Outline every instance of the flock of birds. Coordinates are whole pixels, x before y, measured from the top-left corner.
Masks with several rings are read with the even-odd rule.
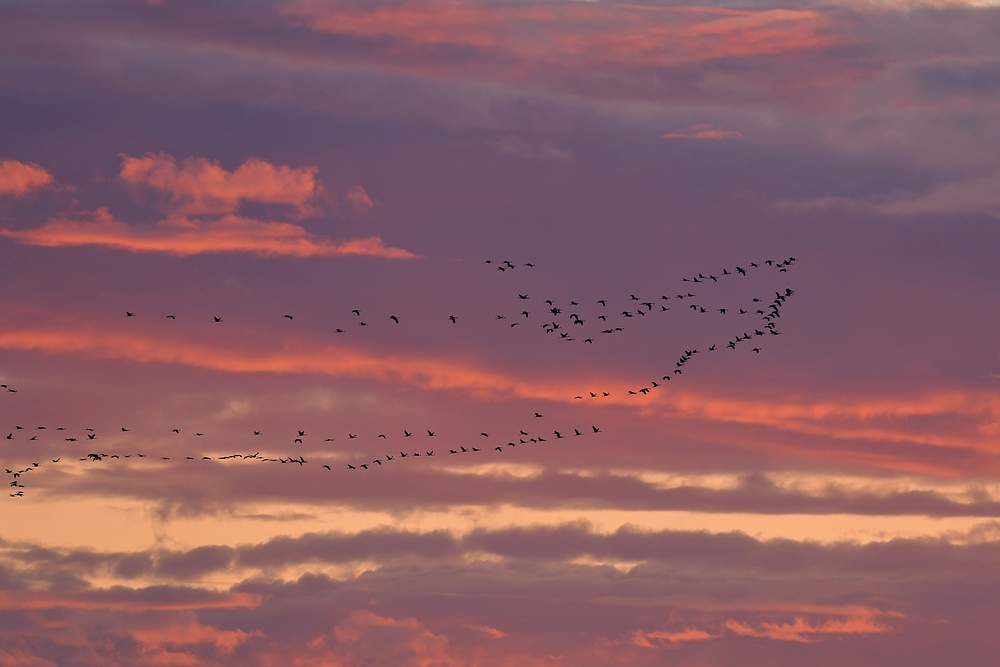
[[[608,298],[597,299],[591,306],[600,306],[599,311],[583,316],[581,302],[572,300],[565,304],[558,304],[552,299],[544,299],[535,311],[529,310],[527,302],[532,298],[527,294],[517,293],[518,302],[524,307],[519,312],[496,314],[495,321],[502,321],[511,328],[527,324],[532,315],[545,320],[539,327],[547,334],[557,334],[553,338],[568,342],[577,341],[593,345],[596,337],[624,332],[629,320],[639,321],[654,313],[665,313],[675,308],[700,314],[743,315],[754,313],[765,314],[759,309],[758,298],[740,306],[717,307],[695,302],[697,294],[688,291],[672,295],[663,294],[653,299],[644,299],[634,294],[628,296],[626,309],[619,313]],[[720,282],[734,276],[749,277],[750,273],[768,267],[784,273],[796,260],[794,256],[781,261],[769,260],[748,263],[746,267],[723,268],[717,275],[700,273],[681,280],[692,283]],[[363,315],[361,307],[349,310],[355,317],[355,327],[370,327],[375,320]],[[499,271],[512,271],[518,266],[511,261],[496,262]],[[398,326],[402,319],[396,314],[378,316]],[[224,323],[223,316],[212,315],[212,323]],[[458,323],[458,316],[451,314],[446,319],[454,325]],[[335,327],[333,334],[347,334],[348,329]],[[125,318],[138,317],[137,312],[126,310]],[[280,318],[293,321],[295,316],[286,312]],[[177,320],[177,314],[166,314],[164,319]],[[533,263],[523,263],[524,267],[534,267]],[[494,260],[485,260],[485,264],[494,264]]]
[[[473,454],[485,451],[503,453],[519,446],[542,443],[603,433],[598,426],[545,431],[519,429],[513,437],[497,438],[484,430],[472,438],[479,442],[479,447],[469,443],[453,446],[427,448],[428,438],[438,438],[437,431],[425,429],[426,434],[403,429],[402,442],[410,446],[380,455],[370,460],[354,460],[350,462],[318,461],[318,466],[331,472],[335,466],[348,470],[376,470],[395,461],[412,458]],[[302,453],[281,456],[262,455],[260,450],[252,453],[235,453],[211,456],[202,454],[179,457],[151,456],[137,451],[109,453],[103,449],[68,458],[60,457],[49,459],[51,463],[65,465],[70,462],[137,461],[169,461],[173,459],[191,461],[250,461],[267,463],[296,464],[301,467],[311,464]],[[33,433],[27,441],[37,441],[41,432],[57,432],[62,441],[73,443],[80,441],[97,443],[99,433],[93,428],[85,428],[79,434],[66,436],[66,427],[51,429],[41,425],[31,429],[18,425],[4,437],[7,441],[20,439],[18,432]],[[10,475],[10,497],[16,498],[25,496],[25,474],[41,469],[47,462],[33,461],[19,469],[5,468],[6,474]],[[291,448],[303,449],[308,447],[306,440],[308,434],[306,429],[298,429],[292,437]],[[390,436],[380,432],[375,438],[384,441],[383,451],[388,448]],[[410,438],[424,439],[424,445],[414,450]],[[132,433],[131,429],[122,426],[117,435]],[[348,432],[347,440],[357,439],[360,434]],[[253,430],[253,437],[263,436],[262,430]],[[538,420],[545,416],[535,411],[532,416]],[[182,429],[174,428],[170,432],[179,436]],[[324,443],[334,442],[336,438],[326,437]],[[195,436],[205,436],[204,432],[195,432]]]
[[[709,306],[690,291],[647,300],[631,293],[626,301],[629,307],[619,312],[610,304],[612,300],[601,298],[588,306],[596,311],[584,315],[581,302],[573,301],[561,306],[552,299],[543,300],[541,330],[559,340],[593,344],[595,335],[610,335],[624,331],[627,322],[646,318],[655,313],[665,313],[675,308],[700,315],[736,316],[739,331],[723,344],[716,342],[703,348],[708,352],[739,347],[762,338],[781,335],[776,326],[786,301],[796,292],[785,287],[766,303],[759,297],[755,297],[743,307]],[[538,433],[519,428],[515,436],[495,445],[486,431],[480,432],[476,438],[478,446],[467,443],[454,448],[397,447],[391,452],[368,459],[349,462],[319,462],[319,466],[328,470],[346,465],[346,470],[374,470],[408,458],[473,454],[485,451],[505,452],[520,446],[602,433],[595,424],[587,428],[574,428]],[[768,260],[723,269],[717,274],[698,274],[681,279],[688,283],[718,283],[736,276],[747,277],[752,272],[769,268],[783,274],[797,261],[794,256],[781,261]],[[303,455],[269,456],[255,453],[216,455],[185,455],[184,461],[226,461],[237,460],[297,465],[301,467],[310,464]],[[629,395],[644,396],[683,374],[689,362],[704,350],[693,348],[684,350],[670,370],[643,386],[628,390]],[[120,460],[172,460],[168,456],[150,457],[142,453],[109,453],[101,451],[65,459],[61,457],[50,459],[52,464]],[[66,435],[64,426],[51,429],[38,425],[27,441],[38,441],[39,436],[56,431],[64,442],[96,442],[98,435],[94,428],[87,428],[74,435]],[[40,469],[42,462],[35,461],[18,468],[3,468],[11,476],[10,497],[24,497],[26,473]],[[517,299],[524,309],[515,315],[496,315],[497,322],[507,320],[511,328],[528,322],[534,313],[526,306],[533,302],[529,294],[517,293]],[[426,435],[404,429],[401,441],[409,445],[411,438],[436,438],[437,431],[426,429]],[[597,390],[574,396],[577,400],[606,398],[612,395],[611,391]],[[486,259],[487,266],[495,264],[498,271],[506,274],[519,266],[509,261],[496,262]],[[298,429],[290,444],[292,448],[304,449],[307,432]],[[30,431],[19,425],[5,436],[6,441],[19,440]],[[601,332],[582,339],[576,337],[577,331],[589,333],[587,322],[597,326]],[[357,317],[357,326],[369,326],[360,308],[350,311]],[[749,323],[757,316],[759,323],[739,325],[747,314]],[[388,445],[389,436],[381,432],[376,437]],[[401,318],[390,314],[388,320],[399,326]],[[14,394],[17,390],[3,383],[0,388]],[[136,311],[125,311],[126,318],[136,317]],[[357,433],[347,433],[347,440],[359,438]],[[456,325],[458,318],[451,314],[447,320]],[[214,323],[223,323],[223,317],[213,316]],[[130,429],[123,427],[116,435],[129,433]],[[753,345],[752,352],[759,354],[762,348]],[[177,320],[176,315],[168,314],[166,319]],[[523,267],[534,268],[533,263],[523,263]],[[293,320],[294,315],[286,314],[282,318]],[[335,441],[333,437],[324,439],[325,444]],[[543,418],[542,414],[536,411],[533,418]],[[345,333],[345,329],[337,328],[334,333]],[[253,436],[261,436],[262,432],[255,429]],[[206,433],[196,432],[195,437],[203,437]],[[176,428],[171,431],[178,436],[181,431]]]

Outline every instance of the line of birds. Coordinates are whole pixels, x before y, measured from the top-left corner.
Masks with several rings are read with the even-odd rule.
[[[107,460],[144,459],[167,461],[172,459],[196,461],[209,461],[248,460],[286,464],[297,464],[301,467],[309,463],[302,454],[284,457],[262,456],[259,450],[251,454],[236,453],[214,457],[205,455],[177,457],[164,456],[154,457],[141,453],[123,454],[100,452],[91,452],[78,458],[79,462],[99,462]],[[518,430],[518,434],[505,443],[483,447],[460,445],[456,448],[447,447],[448,456],[485,451],[496,451],[502,453],[508,448],[514,448],[520,445],[544,443],[549,441],[602,433],[598,426],[592,424],[589,429],[576,428],[552,431],[552,435],[548,437],[532,433],[522,428]],[[369,470],[396,460],[420,457],[432,457],[445,450],[421,448],[417,451],[399,451],[400,454],[388,453],[368,461],[347,463],[346,470]],[[44,462],[34,461],[21,469],[5,468],[5,472],[11,476],[10,488],[14,490],[8,494],[13,498],[24,497],[24,475],[40,468]],[[299,429],[293,443],[302,444],[307,433],[304,429]],[[94,429],[86,428],[89,440],[97,438]],[[335,464],[321,463],[320,467],[332,471]],[[403,438],[415,437],[415,433],[404,429]],[[435,431],[426,429],[426,437],[438,437]],[[490,434],[483,430],[476,438],[490,438]],[[50,459],[52,464],[63,462],[63,457]],[[378,438],[388,440],[387,434],[378,434]],[[349,433],[348,439],[358,438],[357,434]],[[534,418],[543,418],[542,414],[535,411]],[[75,442],[78,438],[70,437],[63,440]],[[261,436],[261,431],[255,429],[254,436]],[[43,425],[35,430],[47,430]],[[127,428],[122,427],[122,432],[130,432]],[[327,438],[324,442],[331,442],[334,438]],[[61,426],[55,430],[66,430]],[[25,428],[18,426],[16,430]],[[172,431],[179,432],[179,428]]]
[[[578,340],[585,344],[594,344],[597,338],[587,327],[587,322],[600,322],[596,329],[602,335],[612,335],[625,331],[626,320],[645,319],[651,313],[665,313],[673,309],[664,303],[675,299],[679,301],[696,298],[696,293],[676,293],[674,297],[662,293],[657,299],[646,299],[631,293],[626,302],[629,306],[619,314],[613,305],[609,308],[609,298],[597,299],[593,303],[600,306],[597,315],[581,315],[583,302],[572,300],[565,306],[558,304],[552,299],[543,299],[543,312],[547,321],[550,315],[553,320],[542,323],[541,328],[546,334],[557,333],[556,339],[569,342]],[[745,307],[727,307],[709,306],[688,301],[684,308],[700,314],[750,314],[754,310],[761,311],[754,305],[760,302],[760,298],[754,298]],[[725,267],[719,276],[699,274],[681,280],[696,283],[711,281],[718,283],[720,278],[735,275],[749,276],[748,272],[762,267],[756,262],[749,262],[749,269],[737,265],[732,272]],[[511,329],[527,322],[533,311],[525,309],[516,314],[499,314],[495,316],[495,321],[504,321]],[[766,260],[762,264],[786,272],[788,267],[798,260],[794,256],[780,262]],[[519,304],[530,300],[530,295],[518,292],[517,297]],[[621,323],[617,324],[608,318],[621,318]],[[576,331],[587,337],[576,338]],[[568,319],[560,321],[560,316],[564,316]],[[654,309],[659,304],[659,310]]]
[[[761,320],[767,323],[758,328],[754,328],[752,333],[746,331],[735,335],[733,339],[727,341],[724,347],[734,350],[741,344],[759,337],[781,335],[776,326],[775,320],[781,318],[781,308],[789,298],[795,294],[794,290],[787,288],[782,292],[775,292],[775,297],[765,308],[759,309],[755,312],[761,315]],[[674,368],[669,371],[658,380],[653,380],[646,386],[632,390],[628,390],[628,395],[645,395],[662,386],[664,382],[670,381],[676,376],[682,376],[685,365],[702,350],[696,348],[684,351],[675,364]],[[600,390],[587,392],[575,396],[574,399],[597,398],[604,398],[612,396],[611,392]],[[720,349],[717,343],[705,348],[710,352]],[[751,351],[759,355],[761,347],[753,347]]]
[[[784,273],[798,259],[790,257],[782,261],[766,260],[762,263],[752,262],[748,263],[749,269],[737,265],[732,272],[725,266],[719,276],[712,274],[707,275],[700,273],[690,278],[682,278],[682,281],[697,283],[711,281],[718,282],[720,278],[735,275],[748,276],[748,272],[763,266],[771,266]],[[638,302],[635,312],[630,309],[622,311],[621,316],[625,318],[642,317],[653,311],[654,301],[644,300],[632,293],[629,298],[629,302]],[[557,306],[553,300],[549,299],[544,301],[548,305],[547,312],[556,317],[565,312],[569,317],[573,325],[584,325],[585,321],[582,317]],[[741,308],[709,308],[690,303],[689,308],[701,313],[714,312],[724,314],[739,311],[742,315],[750,311]],[[513,270],[517,265],[509,261],[495,262],[491,260],[484,260],[486,264],[497,264],[497,269],[501,271]],[[362,327],[370,326],[368,319],[363,319],[360,307],[349,311],[358,317],[356,325]],[[562,325],[555,321],[541,325],[546,333],[555,333],[561,329]],[[623,332],[625,327],[606,326],[601,331],[602,335]],[[575,340],[569,331],[561,331],[558,337],[563,340],[571,341]],[[385,319],[399,325],[400,317],[395,314],[390,314]],[[594,302],[606,309],[609,299],[599,299]],[[676,299],[694,298],[695,294],[676,294]],[[136,311],[125,310],[126,318],[138,317]],[[456,325],[459,318],[455,315],[449,315],[447,320]],[[213,323],[222,323],[224,318],[220,316],[212,316]],[[294,314],[282,314],[281,319],[294,320]],[[347,333],[346,329],[336,327],[333,333],[338,334]],[[671,300],[671,296],[661,295],[656,302]],[[607,314],[601,314],[597,319],[607,324]],[[661,303],[659,312],[670,311],[669,307]],[[579,306],[581,302],[569,301],[569,308]],[[509,316],[501,314],[496,316],[496,320],[506,320]],[[517,314],[528,318],[530,311],[524,310]],[[176,320],[177,316],[169,313],[164,319]],[[526,294],[518,294],[519,299],[526,300],[530,297]],[[509,322],[510,327],[520,326],[520,321]],[[585,338],[583,342],[593,344],[594,338]],[[524,267],[535,267],[533,263],[525,262]],[[637,306],[646,306],[645,310]],[[512,315],[511,319],[518,319]]]

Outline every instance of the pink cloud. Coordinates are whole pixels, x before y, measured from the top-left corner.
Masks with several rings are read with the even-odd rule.
[[[227,171],[216,162],[203,158],[190,157],[179,162],[172,155],[147,153],[143,158],[124,156],[120,176],[128,184],[152,188],[170,195],[168,210],[178,214],[203,215],[235,213],[242,201],[285,205],[293,207],[302,215],[312,214],[317,211],[311,204],[320,192],[321,187],[316,177],[317,167],[294,168],[287,166],[277,166],[256,158],[251,158],[231,172]]]
[[[844,619],[831,619],[815,626],[801,617],[796,617],[792,623],[775,623],[765,622],[756,627],[733,619],[728,619],[725,624],[726,628],[739,635],[770,639],[778,641],[789,641],[806,643],[818,641],[820,634],[878,634],[890,632],[891,628],[878,623],[871,615],[849,617]]]
[[[347,192],[347,197],[353,206],[355,214],[359,215],[366,215],[375,206],[374,202],[362,186],[353,186]]]
[[[307,645],[313,653],[299,657],[296,664],[313,666],[334,665],[344,667],[462,667],[470,663],[458,655],[446,636],[433,633],[414,618],[397,619],[378,615],[366,610],[354,611],[345,621],[338,623],[331,634],[316,638]]]
[[[0,165],[0,196],[7,195],[16,197],[25,195],[31,191],[52,183],[55,179],[48,171],[38,165],[31,163],[24,163],[14,160],[1,160]]]
[[[264,221],[232,215],[206,221],[179,216],[170,217],[150,229],[137,229],[114,218],[105,207],[100,207],[97,211],[80,216],[55,218],[38,228],[20,231],[0,229],[0,235],[16,239],[28,245],[58,247],[96,245],[136,252],[158,252],[181,256],[227,252],[244,252],[264,256],[325,257],[357,255],[410,260],[419,256],[404,249],[386,246],[379,237],[355,238],[337,242],[312,234],[299,225],[284,222]]]
[[[713,125],[708,124],[692,126],[691,130],[684,132],[672,132],[662,135],[660,139],[677,139],[710,140],[733,139],[742,138],[742,134],[738,131],[713,129]]]
[[[668,8],[625,4],[555,3],[505,3],[495,4],[447,1],[357,4],[319,0],[295,0],[286,3],[282,13],[304,19],[314,31],[382,42],[391,49],[397,63],[406,62],[405,54],[423,55],[430,49],[462,48],[490,56],[494,62],[507,62],[507,76],[521,78],[529,69],[522,62],[571,66],[620,65],[651,66],[718,58],[770,54],[821,47],[837,42],[828,31],[829,19],[811,10],[739,10],[696,7]]]
[[[486,637],[493,639],[501,639],[507,636],[504,632],[494,627],[482,625],[464,624],[461,627],[474,631]]]
[[[694,641],[702,641],[715,638],[719,636],[700,629],[686,628],[678,632],[656,631],[650,632],[636,631],[630,638],[633,643],[644,648],[655,648],[664,644],[675,646],[685,642]]]

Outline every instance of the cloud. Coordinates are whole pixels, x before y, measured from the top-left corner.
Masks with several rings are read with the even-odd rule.
[[[733,619],[728,619],[725,624],[726,628],[739,635],[770,639],[780,641],[788,641],[804,643],[818,641],[818,635],[827,634],[879,634],[891,631],[890,627],[879,623],[870,615],[848,617],[843,619],[830,619],[815,626],[801,617],[795,617],[793,623],[780,623],[764,622],[756,627]]]
[[[465,53],[467,63],[487,58],[506,65],[507,76],[524,76],[523,62],[531,61],[534,66],[560,64],[580,67],[612,64],[639,66],[667,65],[676,62],[779,53],[836,44],[836,38],[828,33],[829,19],[812,10],[790,9],[755,10],[577,3],[540,3],[496,4],[442,1],[356,4],[334,0],[294,0],[283,5],[282,14],[303,19],[316,32],[349,37],[379,45],[385,55],[394,54],[399,62],[436,53]],[[455,59],[451,67],[458,70],[463,66]]]
[[[500,639],[508,636],[503,632],[490,626],[467,624],[463,624],[461,627],[474,631],[486,637],[493,639]]]
[[[237,348],[230,344],[208,345],[158,337],[148,337],[134,331],[91,329],[82,324],[64,328],[29,328],[17,330],[9,326],[0,331],[0,349],[18,349],[61,354],[75,354],[90,358],[119,359],[141,362],[170,363],[225,372],[278,373],[303,373],[404,382],[423,389],[462,390],[479,397],[519,396],[529,398],[546,398],[568,402],[573,393],[571,385],[539,385],[529,379],[517,380],[504,373],[462,363],[427,356],[371,353],[345,346],[301,339],[286,339],[279,348],[263,351]]]
[[[320,185],[316,177],[317,167],[292,168],[287,166],[275,166],[263,160],[251,158],[231,172],[227,171],[216,162],[203,158],[190,157],[179,162],[171,155],[147,153],[143,158],[124,156],[120,176],[126,183],[158,190],[170,196],[166,208],[173,213],[184,215],[205,215],[235,213],[242,201],[292,206],[300,215],[313,214],[316,210],[311,203],[320,192]]]
[[[711,124],[702,124],[694,126],[688,131],[676,132],[672,132],[662,135],[659,139],[681,139],[704,140],[713,140],[732,139],[743,138],[740,132],[729,130],[715,130]]]
[[[138,229],[114,218],[104,206],[95,212],[52,219],[38,228],[19,231],[0,229],[0,235],[16,239],[28,245],[59,247],[96,245],[136,252],[158,252],[181,256],[188,256],[208,253],[243,252],[264,256],[331,257],[354,255],[399,259],[409,259],[419,257],[404,249],[386,246],[379,237],[356,238],[337,242],[312,234],[299,225],[274,221],[264,221],[233,215],[226,215],[218,219],[205,221],[181,216],[171,217],[148,229]]]
[[[887,215],[906,216],[925,214],[934,215],[972,213],[983,213],[1000,219],[1000,173],[990,175],[960,181],[939,186],[922,195],[903,195],[892,200],[873,204],[876,211]]]
[[[685,642],[700,641],[716,638],[720,635],[710,633],[705,630],[686,628],[678,632],[656,631],[649,632],[637,631],[631,635],[630,640],[637,645],[647,648],[655,648],[659,645],[665,645],[675,646]]]
[[[469,663],[457,655],[446,636],[433,633],[412,617],[399,620],[389,617],[380,616],[368,610],[354,611],[346,620],[336,625],[331,635],[314,639],[308,646],[316,653],[300,660],[299,665],[337,665],[341,667],[463,667]]]
[[[508,135],[492,143],[501,154],[531,159],[550,160],[571,160],[574,153],[556,148],[549,140],[537,146],[530,145],[522,139],[514,135]]]
[[[986,175],[939,185],[922,194],[897,192],[872,195],[865,197],[855,197],[832,195],[821,197],[792,200],[781,200],[775,203],[775,208],[788,211],[801,212],[839,210],[855,213],[873,213],[898,217],[909,217],[919,215],[983,214],[1000,219],[1000,173]]]
[[[353,207],[355,214],[360,216],[368,214],[375,205],[375,203],[361,185],[351,187],[347,192],[347,197]]]
[[[31,163],[24,163],[14,160],[0,160],[0,196],[7,195],[16,197],[23,196],[32,191],[52,183],[55,178],[47,171],[38,165]]]

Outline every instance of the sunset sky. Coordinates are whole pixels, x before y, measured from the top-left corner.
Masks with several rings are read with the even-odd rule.
[[[929,666],[997,664],[1000,586],[1000,5],[994,0],[856,0],[713,3],[512,0],[8,0],[0,2],[0,461],[9,490],[0,502],[0,667],[252,667]]]

